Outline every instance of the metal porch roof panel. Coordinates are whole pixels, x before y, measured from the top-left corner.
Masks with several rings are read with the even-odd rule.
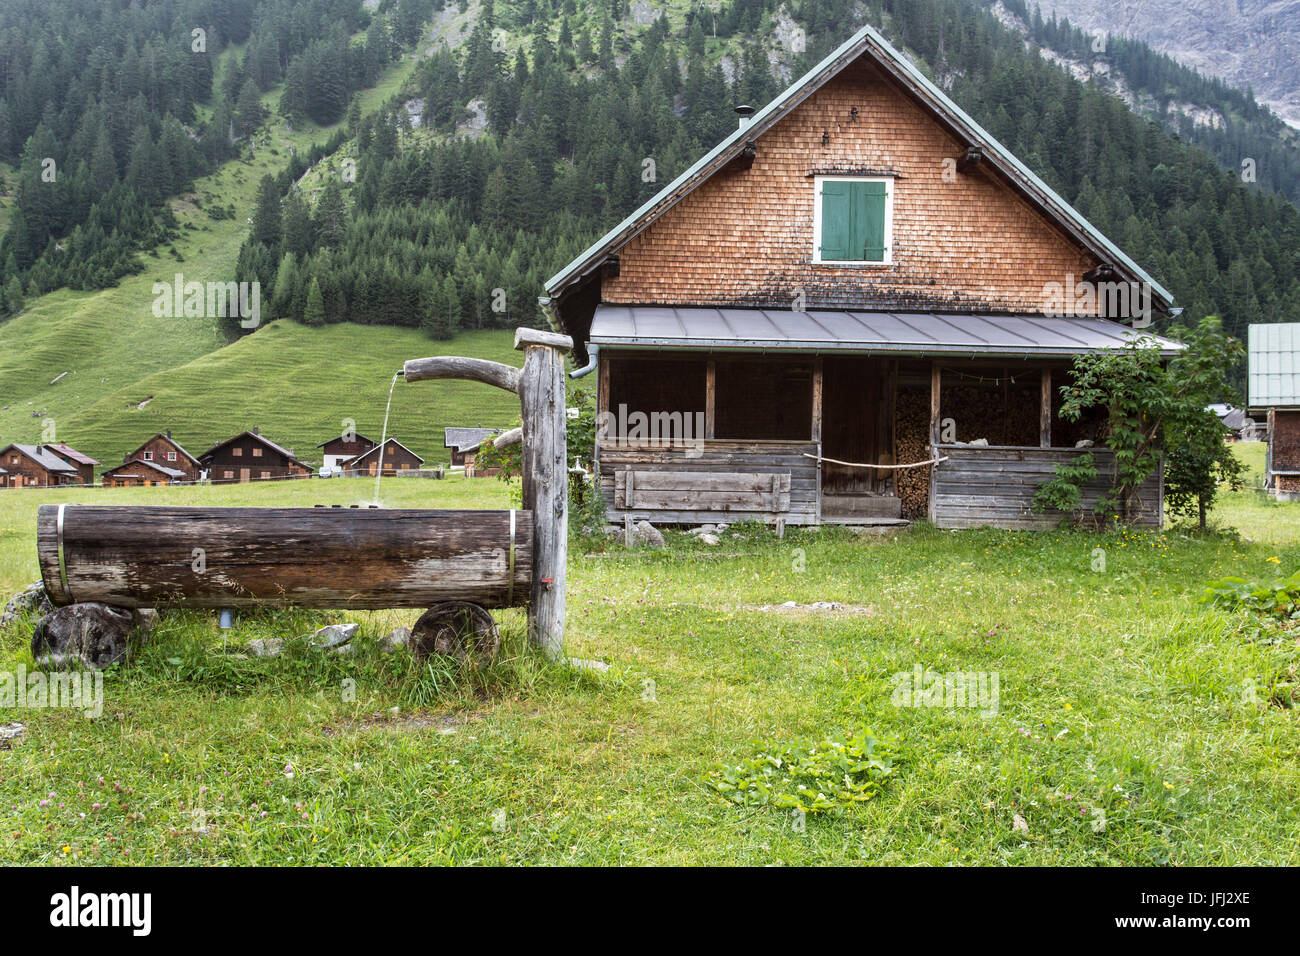
[[[920,354],[934,353],[1020,355],[1069,355],[1121,347],[1137,333],[1131,328],[1109,319],[1028,315],[921,313],[822,310],[796,312],[792,310],[611,305],[603,304],[597,307],[591,329],[590,341],[600,345],[652,348],[765,349],[875,351]],[[1170,355],[1183,347],[1172,340],[1155,337],[1162,352]]]
[[[1285,407],[1300,407],[1300,324],[1293,323],[1250,324],[1248,332],[1248,406],[1252,408]]]

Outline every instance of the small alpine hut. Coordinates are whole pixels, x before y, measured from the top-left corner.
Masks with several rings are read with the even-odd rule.
[[[257,426],[250,431],[244,431],[215,445],[199,456],[200,463],[209,473],[211,483],[224,483],[311,477],[310,466],[294,457],[293,452],[262,436]]]
[[[1273,495],[1282,500],[1300,500],[1300,323],[1250,324],[1248,331],[1248,407],[1250,411],[1266,413],[1266,438],[1265,483]]]
[[[1172,304],[1170,294],[987,133],[869,26],[864,28],[759,112],[742,106],[739,129],[547,282],[542,305],[556,327],[573,337],[580,374],[596,370],[601,418],[594,451],[611,519],[642,518],[670,524],[754,519],[785,524],[886,524],[927,517],[941,527],[1054,525],[1062,516],[1031,511],[1036,486],[1101,436],[1101,416],[1070,424],[1058,418],[1060,389],[1077,354],[1120,347]],[[1140,490],[1142,524],[1161,522],[1161,476],[1155,473]],[[1109,487],[1110,451],[1092,450],[1102,476],[1084,493],[1085,508]],[[1154,338],[1151,346],[1173,355],[1178,343]]]
[[[101,463],[95,459],[73,448],[65,443],[51,443],[43,446],[44,450],[62,460],[76,470],[79,483],[85,485],[94,485],[94,467]]]
[[[102,476],[102,482],[105,487],[146,487],[170,485],[188,480],[186,473],[180,469],[166,466],[156,460],[134,457],[121,464],[105,471]]]
[[[344,468],[347,462],[375,448],[378,443],[354,431],[348,431],[335,436],[315,447],[322,450],[324,468],[331,471]]]
[[[199,460],[173,439],[170,430],[156,434],[123,458],[123,465],[111,470],[112,474],[125,477],[129,474],[141,477],[138,483],[152,481],[156,483],[166,477],[168,484],[173,481],[198,482],[202,475],[202,467]],[[143,468],[124,468],[138,462],[144,464]],[[104,473],[104,482],[108,484],[110,471]],[[178,475],[170,474],[177,471]]]
[[[48,487],[77,484],[81,483],[81,475],[77,467],[50,451],[47,445],[31,445],[12,443],[0,449],[0,463],[5,469],[4,481],[0,487]]]
[[[403,473],[413,474],[420,469],[423,463],[423,458],[417,455],[395,438],[387,438],[383,445],[382,452],[378,444],[354,458],[344,461],[340,466],[346,474],[354,476],[378,474],[382,459],[382,474],[387,477]]]

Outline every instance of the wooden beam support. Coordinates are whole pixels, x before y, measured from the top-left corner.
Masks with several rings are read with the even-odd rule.
[[[565,355],[572,350],[572,338],[548,332],[521,328],[516,331],[515,348],[524,352],[524,365],[520,375],[519,390],[525,439],[523,449],[523,500],[534,519],[533,538],[535,554],[532,570],[532,599],[529,606],[529,638],[551,658],[562,656],[565,621],[568,503],[566,427]]]
[[[1041,375],[1040,404],[1040,448],[1051,448],[1052,396],[1052,373],[1050,368],[1043,368]]]
[[[403,374],[407,382],[442,379],[459,379],[476,381],[495,386],[514,393],[519,393],[520,370],[504,364],[481,359],[453,356],[438,356],[427,358],[409,360],[404,363]]]
[[[939,445],[941,417],[940,401],[941,393],[941,369],[937,362],[932,362],[931,371],[930,433],[931,446]]]
[[[710,357],[706,365],[706,397],[705,420],[705,439],[715,439],[716,383],[716,361]]]
[[[815,442],[822,442],[823,414],[823,358],[819,355],[814,358],[812,385],[812,407],[811,440]]]

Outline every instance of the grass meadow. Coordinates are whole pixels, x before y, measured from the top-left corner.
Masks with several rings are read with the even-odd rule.
[[[734,527],[713,549],[670,530],[664,552],[627,552],[618,540],[576,543],[569,565],[568,654],[610,663],[604,673],[544,661],[528,649],[520,612],[498,613],[506,641],[495,664],[475,671],[378,652],[376,639],[417,612],[244,613],[225,635],[211,613],[166,612],[155,636],[106,677],[104,715],[94,720],[70,710],[0,710],[0,722],[22,720],[27,732],[0,756],[0,862],[32,864],[688,864],[1157,865],[1298,864],[1300,729],[1291,702],[1300,651],[1294,633],[1199,603],[1204,582],[1227,574],[1271,578],[1300,567],[1300,504],[1276,504],[1249,490],[1225,496],[1212,533],[941,531],[922,525],[886,535]],[[299,505],[369,502],[373,482],[336,479],[248,486],[0,492],[0,590],[11,592],[36,579],[34,511],[41,502]],[[893,749],[889,775],[867,795],[803,817],[783,806],[725,799],[718,781],[756,778],[776,765],[761,755],[830,753],[862,731]],[[894,675],[916,669],[998,674],[997,710],[898,705]],[[389,506],[508,507],[512,490],[498,480],[385,480],[378,495]],[[252,637],[303,635],[326,620],[360,620],[358,656],[324,656],[293,642],[279,659],[238,656]],[[28,626],[0,632],[0,671],[32,666]],[[838,602],[838,610],[776,609],[784,602]],[[1259,447],[1241,449],[1256,467]]]

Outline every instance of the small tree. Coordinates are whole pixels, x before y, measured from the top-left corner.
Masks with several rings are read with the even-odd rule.
[[[1223,452],[1213,452],[1207,405],[1233,395],[1230,373],[1244,354],[1240,343],[1223,334],[1218,318],[1208,316],[1194,329],[1175,327],[1168,333],[1186,347],[1166,361],[1152,336],[1135,336],[1122,348],[1075,357],[1073,383],[1062,387],[1061,418],[1077,422],[1089,408],[1102,408],[1107,414],[1101,441],[1113,451],[1115,461],[1110,492],[1099,501],[1096,511],[1116,513],[1127,524],[1137,519],[1141,506],[1137,491],[1167,456],[1172,470],[1168,472],[1173,509],[1208,506],[1220,476],[1235,480]],[[1082,462],[1073,462],[1040,488],[1034,502],[1040,509],[1070,498],[1066,485],[1077,488],[1097,473],[1095,467],[1080,469]],[[1222,446],[1222,430],[1215,419],[1216,439]]]
[[[322,326],[325,322],[325,310],[323,297],[317,277],[313,277],[309,286],[303,317],[304,323],[309,326]]]

